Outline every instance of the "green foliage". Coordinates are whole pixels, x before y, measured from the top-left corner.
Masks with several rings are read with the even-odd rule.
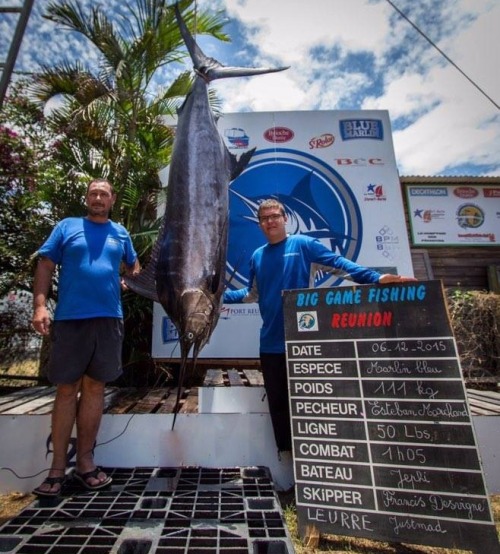
[[[12,289],[30,289],[31,285],[32,266],[31,259],[42,241],[48,234],[55,220],[63,213],[82,213],[81,196],[77,188],[62,172],[54,160],[59,144],[57,138],[45,128],[42,110],[26,95],[26,81],[20,81],[10,89],[10,93],[4,105],[0,127],[0,272],[0,298]]]
[[[43,68],[31,90],[42,103],[58,98],[60,103],[47,119],[50,129],[61,137],[59,163],[68,170],[88,177],[104,176],[113,183],[118,196],[113,216],[121,221],[130,231],[134,240],[157,229],[156,210],[157,196],[161,188],[158,172],[168,164],[174,137],[173,130],[164,123],[164,117],[173,115],[191,86],[192,78],[188,72],[182,72],[170,85],[159,90],[153,90],[153,80],[167,64],[183,61],[187,54],[175,19],[174,10],[166,0],[139,0],[121,5],[119,17],[111,17],[103,6],[96,5],[88,9],[75,0],[60,2],[50,2],[45,17],[64,29],[75,32],[86,39],[99,58],[98,67],[87,67],[79,61],[69,61],[57,66]],[[189,26],[196,22],[196,32],[212,34],[222,40],[228,40],[222,32],[222,19],[220,14],[196,13],[190,8],[192,1],[184,0],[180,5]],[[139,251],[145,252],[150,239],[144,244],[141,237]]]
[[[496,293],[477,291],[466,291],[458,289],[449,289],[447,293],[447,300],[450,317],[465,377],[471,380],[478,377],[486,377],[492,380],[500,378],[500,296]]]
[[[7,237],[0,246],[2,276],[0,284],[5,291],[21,285],[29,289],[33,270],[30,258],[46,237],[55,223],[65,217],[85,214],[83,200],[86,185],[92,177],[105,177],[113,183],[117,197],[111,218],[124,224],[131,234],[142,264],[146,263],[159,228],[156,209],[161,189],[159,171],[169,163],[174,137],[174,130],[165,124],[165,118],[175,114],[192,84],[192,74],[183,70],[175,79],[168,64],[185,61],[187,55],[170,1],[164,0],[135,0],[121,4],[118,13],[110,13],[104,3],[86,7],[76,0],[59,0],[48,3],[45,17],[62,29],[78,34],[98,56],[98,66],[88,66],[81,60],[69,60],[54,66],[45,65],[31,83],[24,83],[12,92],[5,111],[6,125],[0,126],[0,157],[7,170],[2,174],[0,230]],[[128,334],[124,355],[125,366],[132,369],[145,364],[150,370],[151,302],[130,293],[123,296]],[[229,40],[222,31],[223,21],[221,13],[195,12],[193,0],[182,0],[179,5],[187,24],[197,33],[209,34],[221,40]],[[153,83],[160,73],[170,85],[156,88]],[[213,94],[210,100],[218,107]]]

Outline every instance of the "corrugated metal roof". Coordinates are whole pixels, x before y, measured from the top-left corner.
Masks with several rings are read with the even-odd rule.
[[[500,184],[500,176],[426,176],[422,176],[400,176],[400,182],[403,184],[432,184],[436,183],[443,184],[488,184]]]

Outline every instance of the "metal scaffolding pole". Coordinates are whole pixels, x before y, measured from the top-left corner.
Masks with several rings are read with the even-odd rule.
[[[15,31],[12,39],[7,57],[5,61],[0,62],[0,68],[2,72],[0,83],[0,111],[3,105],[7,90],[24,34],[27,23],[30,15],[34,0],[24,0],[22,6],[4,6],[0,7],[0,13],[4,13],[19,14]]]

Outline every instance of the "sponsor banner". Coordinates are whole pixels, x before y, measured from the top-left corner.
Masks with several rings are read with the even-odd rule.
[[[406,187],[406,192],[413,243],[417,245],[434,246],[462,246],[466,245],[483,246],[498,246],[500,242],[500,186],[482,185],[411,185]]]
[[[268,197],[276,197],[285,205],[288,216],[288,232],[306,234],[319,238],[327,246],[341,255],[360,264],[385,272],[413,275],[402,197],[394,153],[389,116],[387,110],[359,111],[255,112],[223,115],[218,122],[220,134],[230,152],[238,157],[252,148],[256,149],[247,168],[230,186],[230,225],[226,276],[230,288],[241,288],[248,284],[249,259],[255,249],[266,242],[258,226],[257,211],[259,203]],[[209,343],[199,355],[205,358],[258,358],[260,316],[257,304],[224,305],[218,325]],[[159,304],[154,305],[153,358],[178,359],[180,355],[177,333]],[[345,284],[335,276],[319,273],[315,279],[315,287],[335,286]],[[305,333],[311,321],[305,313],[302,323]]]

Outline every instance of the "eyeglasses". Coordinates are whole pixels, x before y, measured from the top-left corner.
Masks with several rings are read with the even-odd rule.
[[[259,221],[260,223],[273,222],[277,222],[282,216],[283,218],[283,214],[271,214],[271,215],[259,217]]]

